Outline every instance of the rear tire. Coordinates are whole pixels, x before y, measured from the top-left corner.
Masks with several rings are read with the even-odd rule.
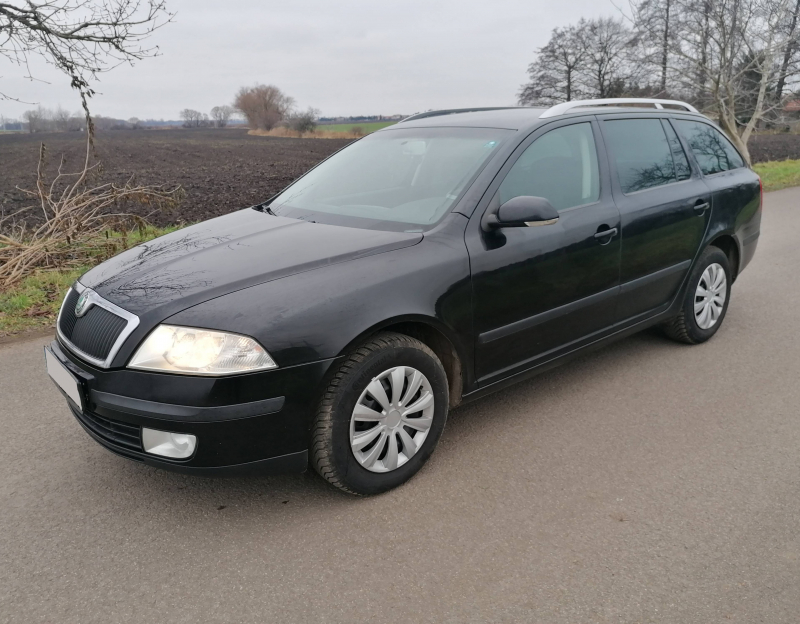
[[[410,479],[430,457],[443,431],[448,411],[449,395],[447,377],[442,364],[432,350],[420,341],[405,335],[386,332],[375,336],[354,350],[336,370],[323,393],[312,428],[311,462],[317,472],[331,484],[351,494],[370,495],[381,493],[398,486]]]
[[[731,288],[731,272],[728,257],[721,249],[710,245],[702,253],[690,275],[688,287],[678,316],[663,326],[665,334],[674,340],[688,344],[699,344],[708,340],[718,331],[724,320],[730,300]]]

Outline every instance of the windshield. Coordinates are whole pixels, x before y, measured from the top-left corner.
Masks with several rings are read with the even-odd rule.
[[[273,214],[312,221],[357,227],[406,231],[422,231],[436,224],[448,213],[462,193],[501,143],[513,131],[477,128],[393,129],[373,134],[347,147],[311,171],[274,199],[269,206]]]

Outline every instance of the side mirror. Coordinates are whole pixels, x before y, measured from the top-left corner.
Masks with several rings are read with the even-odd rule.
[[[556,223],[560,215],[547,199],[541,197],[527,196],[519,196],[511,199],[500,206],[495,212],[487,214],[484,220],[486,229],[494,229],[510,227],[529,227],[549,225]]]

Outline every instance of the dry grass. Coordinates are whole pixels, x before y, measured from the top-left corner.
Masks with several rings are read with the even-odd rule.
[[[283,127],[277,127],[269,131],[259,130],[250,130],[249,135],[294,138],[338,139],[357,139],[364,136],[364,132],[342,132],[326,131],[318,129],[312,132],[301,133],[291,129]]]
[[[103,233],[88,247],[98,251],[98,255],[89,257],[85,265],[59,270],[39,270],[24,278],[10,288],[0,289],[0,337],[15,334],[23,331],[53,326],[61,304],[67,290],[81,274],[97,263],[116,253],[178,229],[177,227],[159,228],[148,226],[141,230],[130,232],[120,232],[108,231]]]
[[[138,231],[140,237],[148,226],[145,220],[125,212],[126,207],[135,204],[148,206],[155,210],[164,210],[177,206],[183,196],[182,188],[137,185],[131,177],[124,185],[108,184],[94,185],[100,172],[99,163],[90,164],[92,151],[91,132],[87,138],[86,153],[82,170],[75,173],[65,173],[63,157],[54,179],[48,183],[45,175],[46,151],[43,143],[40,148],[36,190],[19,189],[36,203],[23,210],[40,210],[43,221],[39,226],[29,227],[18,219],[20,212],[0,219],[0,290],[7,290],[38,271],[45,270],[69,270],[102,260],[120,251],[119,242],[104,234],[111,230],[127,233]]]

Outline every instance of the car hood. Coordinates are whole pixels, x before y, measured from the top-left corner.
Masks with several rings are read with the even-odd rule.
[[[162,318],[196,304],[236,290],[325,266],[413,245],[422,240],[422,234],[368,230],[321,224],[268,215],[252,209],[245,209],[177,231],[126,251],[94,268],[80,278],[80,282],[111,302],[139,316]]]

